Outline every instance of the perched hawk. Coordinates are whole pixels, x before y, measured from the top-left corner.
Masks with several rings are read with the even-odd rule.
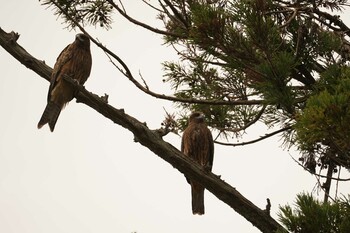
[[[68,75],[82,85],[85,83],[90,74],[92,63],[90,48],[90,39],[84,34],[77,34],[74,42],[70,44],[61,52],[56,61],[51,77],[47,100],[47,105],[37,126],[39,129],[48,122],[51,131],[53,132],[57,120],[62,109],[67,103],[73,99],[74,95],[74,87],[63,79],[63,75]]]
[[[181,151],[187,156],[191,158],[207,170],[211,171],[213,163],[214,145],[212,135],[205,122],[204,121],[204,114],[200,112],[193,112],[189,118],[189,122],[187,127],[183,133],[181,147]],[[204,189],[201,185],[194,181],[189,180],[186,176],[187,181],[191,185],[192,205],[192,210],[193,214],[197,214],[201,215],[205,213],[204,208]]]

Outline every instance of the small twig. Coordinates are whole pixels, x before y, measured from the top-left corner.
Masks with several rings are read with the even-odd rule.
[[[107,56],[109,60],[116,69],[119,70],[125,77],[127,75],[124,70],[120,68],[113,60],[109,54],[105,51],[104,52],[106,56]]]
[[[121,0],[119,0],[119,2],[121,5],[124,13],[126,14],[126,10]]]
[[[283,28],[289,25],[293,19],[297,16],[298,11],[297,7],[296,9],[291,9],[293,12],[292,16],[282,25],[278,27],[280,28]]]
[[[142,2],[143,2],[150,7],[155,10],[159,12],[163,13],[165,12],[160,9],[147,2],[146,0],[142,0]]]
[[[223,143],[225,142],[213,141],[216,143],[221,145],[230,146],[234,146],[232,147],[238,146],[242,146],[255,143],[263,140],[270,137],[282,132],[283,132],[292,128],[292,126],[287,126],[287,127],[280,129],[271,133],[266,134],[257,139],[245,142],[239,143]]]
[[[149,90],[149,88],[146,82],[141,73],[141,71],[139,71],[139,75],[142,80],[144,84],[146,89]]]
[[[147,24],[141,22],[131,17],[127,14],[126,14],[124,10],[122,9],[111,0],[107,0],[121,15],[129,21],[133,23],[146,29],[156,33],[159,34],[176,37],[181,38],[185,38],[181,35],[180,35],[166,31],[155,28]]]
[[[270,199],[269,198],[265,199],[267,200],[267,204],[265,209],[264,210],[266,214],[270,215],[271,205]]]

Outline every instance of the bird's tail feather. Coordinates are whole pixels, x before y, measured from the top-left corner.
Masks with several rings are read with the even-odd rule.
[[[195,182],[191,182],[191,186],[192,204],[192,210],[193,214],[203,215],[205,213],[204,208],[204,187]]]
[[[42,126],[43,126],[48,123],[51,131],[52,133],[54,130],[54,128],[61,111],[61,107],[58,105],[51,101],[49,102],[48,102],[40,120],[37,126],[39,130]]]

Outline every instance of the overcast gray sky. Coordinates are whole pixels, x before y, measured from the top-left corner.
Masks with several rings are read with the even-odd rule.
[[[245,232],[260,232],[247,221],[207,191],[205,195],[206,214],[202,216],[193,216],[191,211],[190,188],[182,174],[150,151],[133,141],[133,135],[125,129],[113,123],[85,105],[72,102],[62,111],[53,134],[46,125],[39,131],[36,126],[46,104],[47,91],[49,83],[18,62],[4,50],[0,48],[0,216],[0,232],[17,233],[103,232],[174,233],[205,233],[222,231]],[[313,190],[316,180],[293,161],[291,156],[298,158],[297,152],[282,150],[278,136],[259,143],[244,147],[229,148],[216,145],[213,172],[219,175],[260,208],[265,208],[267,196],[272,202],[272,216],[276,218],[277,206],[293,202],[297,193]],[[52,67],[58,55],[65,46],[73,41],[77,31],[67,31],[51,10],[40,5],[39,1],[1,0],[0,17],[0,27],[7,32],[14,31],[21,35],[18,41],[27,51],[37,58],[43,60]],[[152,90],[162,93],[171,93],[169,87],[163,84],[161,62],[177,58],[172,50],[162,45],[161,37],[129,23],[118,17],[109,32],[99,28],[87,28],[90,33],[122,58],[130,67],[136,77],[140,71]],[[113,67],[102,51],[92,44],[93,67],[91,75],[85,86],[88,90],[100,95],[109,94],[109,103],[118,108],[124,108],[127,113],[146,123],[151,128],[159,128],[165,114],[163,108],[170,112],[177,112],[173,104],[169,102],[155,99],[142,93]],[[131,1],[126,5],[129,13],[154,25],[158,25],[153,11],[147,8],[139,1]],[[179,149],[180,136],[169,135],[164,138]],[[247,134],[253,138],[264,132],[262,127],[256,127]],[[339,183],[339,192],[350,193],[349,185]]]

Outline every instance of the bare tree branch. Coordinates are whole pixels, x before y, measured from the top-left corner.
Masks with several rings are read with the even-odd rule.
[[[73,81],[70,77],[66,76],[65,80],[71,83],[78,91],[76,95],[77,102],[84,103],[115,123],[118,124],[132,132],[138,142],[149,149],[188,177],[197,181],[221,200],[227,204],[263,232],[272,232],[283,227],[261,209],[256,206],[242,195],[234,188],[222,180],[216,175],[210,172],[206,171],[199,165],[195,163],[189,158],[185,156],[177,149],[163,140],[156,130],[151,130],[143,123],[125,113],[123,109],[117,109],[110,105],[102,98],[88,91],[82,86]],[[17,33],[7,33],[0,28],[0,45],[15,58],[27,67],[31,69],[45,79],[49,81],[52,69],[43,62],[33,57],[15,41],[19,38]]]
[[[265,135],[253,140],[245,142],[239,143],[227,143],[216,141],[214,142],[221,145],[230,146],[242,146],[255,143],[263,140],[270,137],[282,132],[283,132],[292,128],[292,126],[288,126],[281,129],[275,131],[271,133],[265,134]]]
[[[132,23],[133,23],[146,29],[156,33],[158,34],[170,36],[177,37],[183,37],[183,36],[166,31],[155,28],[147,24],[141,22],[135,19],[130,16],[116,4],[115,4],[113,0],[107,0],[120,14]]]

